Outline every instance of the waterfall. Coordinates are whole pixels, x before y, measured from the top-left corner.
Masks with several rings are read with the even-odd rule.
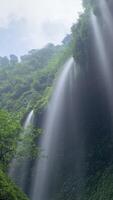
[[[100,73],[103,75],[105,84],[106,86],[106,90],[108,98],[109,104],[111,111],[111,115],[113,118],[113,94],[112,83],[113,85],[112,76],[112,70],[111,72],[112,67],[111,67],[109,55],[107,51],[106,50],[106,46],[102,32],[98,19],[92,12],[91,15],[91,23],[93,31],[95,44],[95,48],[98,53],[98,57],[100,62]],[[104,0],[103,3],[105,3]],[[111,40],[112,42],[112,37]],[[107,10],[107,7],[106,8]],[[110,33],[110,30],[109,31]]]
[[[34,112],[32,109],[31,111],[28,115],[25,121],[24,125],[24,129],[26,129],[31,125],[32,125],[33,122]]]
[[[71,123],[73,123],[73,119],[72,115],[74,114],[73,109],[73,102],[72,94],[73,96],[72,88],[74,84],[73,80],[75,79],[77,73],[73,59],[71,58],[66,63],[55,87],[53,95],[50,102],[48,106],[48,109],[45,121],[44,131],[41,142],[41,149],[42,149],[40,157],[37,161],[36,164],[35,175],[33,183],[31,198],[33,200],[47,200],[52,199],[52,194],[55,193],[56,188],[59,187],[59,181],[60,177],[59,172],[62,167],[63,163],[61,156],[65,157],[65,148],[66,138],[67,136],[65,135],[67,130],[63,130],[67,127],[68,122],[68,118],[69,118],[71,114],[71,120],[69,119]],[[62,121],[65,119],[67,122]]]
[[[10,165],[9,172],[9,176],[23,189],[25,189],[26,183],[26,179],[28,174],[28,170],[29,160],[26,158],[22,159],[17,157],[17,156],[16,154],[12,161]],[[34,116],[34,112],[32,109],[27,116],[25,121],[24,124],[24,130],[21,134],[20,132],[20,137],[21,141],[18,141],[17,146],[16,152],[18,153],[19,149],[21,149],[24,145],[24,137],[30,133],[30,131],[32,131],[31,127],[33,123]]]

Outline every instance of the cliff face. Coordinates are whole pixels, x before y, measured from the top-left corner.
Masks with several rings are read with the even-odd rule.
[[[75,60],[79,66],[80,70],[78,81],[77,94],[75,98],[77,98],[79,102],[77,108],[80,116],[81,117],[77,118],[79,126],[80,131],[82,126],[82,137],[84,141],[85,157],[84,161],[85,173],[85,178],[86,182],[83,191],[88,191],[83,193],[82,199],[98,199],[102,198],[109,199],[113,199],[113,196],[110,185],[112,184],[110,174],[112,177],[113,173],[111,169],[113,165],[113,160],[112,156],[113,152],[113,131],[112,104],[110,104],[110,98],[112,98],[112,87],[110,84],[111,92],[109,97],[108,92],[108,88],[106,84],[105,76],[103,76],[102,67],[106,67],[106,69],[110,71],[111,80],[113,77],[113,58],[112,54],[113,44],[113,39],[110,32],[112,32],[113,30],[109,23],[113,20],[113,3],[111,0],[107,1],[103,4],[104,1],[99,2],[95,0],[93,1],[84,1],[85,8],[85,12],[81,15],[78,23],[72,27],[73,37],[75,44],[73,49],[73,53]],[[95,41],[94,30],[92,26],[91,15],[92,10],[98,21],[99,29],[101,32],[101,39],[103,42],[103,46],[106,49],[100,49],[106,53],[104,59],[108,59],[110,65],[101,64],[102,58],[100,58],[101,52],[99,55],[97,41]],[[105,183],[105,182],[109,183],[109,189]],[[103,198],[102,190],[105,195]],[[109,174],[107,179],[107,173]]]
[[[84,1],[85,11],[80,17],[78,23],[72,27],[73,37],[73,55],[79,71],[75,81],[73,78],[72,96],[70,95],[68,86],[67,88],[68,94],[65,98],[64,113],[61,123],[59,144],[54,163],[55,168],[52,172],[52,177],[48,186],[49,193],[52,199],[59,200],[65,199],[72,200],[78,199],[80,200],[113,199],[112,185],[113,167],[113,122],[111,105],[109,100],[108,89],[106,83],[105,76],[103,76],[101,59],[96,46],[97,41],[95,41],[94,32],[91,20],[91,12],[93,12],[98,21],[101,32],[101,37],[104,42],[103,46],[105,47],[106,57],[109,61],[109,66],[106,65],[106,69],[110,70],[111,77],[113,77],[113,55],[112,57],[113,42],[107,22],[103,16],[103,7],[100,7],[100,3],[96,0]],[[108,0],[106,3],[110,13],[111,17],[113,16],[112,1]],[[41,120],[37,118],[37,123]],[[71,103],[73,106],[71,110]],[[72,102],[70,103],[70,98]]]

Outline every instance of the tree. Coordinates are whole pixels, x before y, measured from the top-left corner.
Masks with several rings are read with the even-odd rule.
[[[18,63],[18,57],[15,55],[11,54],[10,57],[10,64],[14,65]]]
[[[6,166],[8,165],[14,154],[16,149],[17,139],[21,128],[20,127],[19,123],[15,120],[13,116],[7,112],[2,110],[0,110],[0,164]]]
[[[71,34],[67,34],[63,40],[62,43],[65,45],[69,45],[72,40],[72,35]]]

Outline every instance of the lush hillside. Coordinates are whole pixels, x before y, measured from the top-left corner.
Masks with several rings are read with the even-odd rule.
[[[11,114],[6,111],[0,110],[0,199],[3,200],[17,200],[15,199],[22,200],[27,200],[27,198],[17,186],[12,182],[11,181],[6,174],[8,167],[9,164],[12,158],[14,157],[16,149],[17,142],[19,137],[19,133],[21,130],[20,124],[18,120]]]
[[[25,112],[31,108],[29,107],[34,107],[37,101],[43,94],[44,90],[48,87],[52,85],[52,82],[58,69],[65,61],[66,57],[68,57],[68,49],[67,45],[57,46],[55,46],[51,44],[49,44],[44,48],[40,50],[33,50],[29,52],[29,54],[21,57],[21,61],[19,63],[18,61],[14,62],[9,61],[9,64],[6,65],[3,61],[0,64],[0,97],[1,99],[0,104],[0,108],[3,109],[3,108],[8,110],[9,111],[14,112],[18,111],[19,112],[23,110]]]
[[[67,92],[65,95],[65,102],[62,109],[64,111],[60,123],[59,132],[58,142],[57,153],[55,153],[54,162],[49,172],[50,178],[48,185],[48,195],[46,199],[59,200],[113,200],[113,125],[112,91],[113,69],[113,58],[112,54],[113,44],[113,39],[109,33],[109,25],[105,19],[102,8],[97,0],[83,0],[84,11],[80,16],[78,22],[72,26],[72,33],[73,39],[69,34],[64,40],[61,46],[48,45],[42,49],[38,50],[32,50],[26,55],[22,56],[20,62],[16,55],[11,55],[9,60],[7,57],[0,57],[0,146],[0,200],[27,200],[27,198],[10,180],[7,175],[8,168],[11,161],[15,154],[20,160],[20,166],[24,159],[28,159],[29,166],[25,192],[29,195],[31,185],[31,181],[35,176],[34,164],[37,156],[40,155],[39,143],[42,132],[42,125],[43,119],[53,88],[54,83],[63,65],[69,57],[73,55],[76,63],[77,76],[75,80],[74,73],[69,77],[73,78],[70,83],[65,86]],[[24,138],[23,147],[17,156],[16,150],[17,145],[20,140],[19,136],[22,131],[22,127],[27,115],[33,108],[35,116],[29,136]],[[107,0],[106,4],[110,13],[110,16],[113,21],[113,4],[112,0]],[[95,36],[95,32],[99,33],[101,43],[98,42],[98,34]],[[72,85],[71,93],[69,85]],[[109,58],[107,63],[105,58]],[[98,52],[101,48],[102,52]],[[101,47],[99,50],[99,43]]]
[[[42,117],[38,120],[40,116],[44,115],[44,110],[46,106],[51,95],[53,84],[61,67],[70,56],[72,47],[66,43],[67,39],[64,39],[64,44],[60,46],[56,46],[49,44],[44,48],[40,50],[34,50],[30,51],[27,55],[22,56],[20,62],[16,55],[11,55],[9,60],[7,57],[0,57],[0,99],[1,97],[0,106],[0,162],[0,169],[4,169],[5,172],[0,171],[0,199],[5,200],[27,199],[19,189],[10,180],[7,176],[7,172],[10,163],[12,159],[16,155],[23,163],[22,159],[28,159],[31,164],[30,172],[32,169],[32,163],[34,163],[35,159],[38,154],[38,150],[37,141],[40,134],[42,132],[40,128],[42,121]],[[34,123],[35,127],[29,135],[24,138],[24,143],[23,148],[19,150],[18,155],[16,149],[19,141],[21,141],[20,134],[23,130],[22,125],[25,120],[28,113],[30,109],[35,109],[35,121],[39,121]],[[30,182],[31,173],[26,181]],[[29,193],[29,187],[25,192]],[[70,38],[68,35],[68,40]]]

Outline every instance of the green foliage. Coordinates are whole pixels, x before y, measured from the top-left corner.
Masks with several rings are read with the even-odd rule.
[[[51,86],[55,77],[55,75],[59,68],[65,61],[67,57],[69,57],[71,51],[69,45],[57,46],[55,46],[51,44],[49,44],[44,48],[40,50],[34,50],[30,51],[28,55],[23,56],[21,62],[17,64],[16,58],[13,54],[12,56],[16,63],[11,64],[11,62],[10,61],[10,66],[4,67],[3,64],[0,68],[0,96],[1,100],[0,103],[0,107],[12,112],[17,112],[19,117],[21,118],[24,112],[25,114],[26,110],[28,110],[33,107],[43,94],[46,88]]]
[[[14,54],[10,56],[10,60],[8,65],[3,66],[4,62],[1,63],[0,68],[0,95],[1,99],[0,104],[0,108],[10,111],[10,114],[6,111],[0,110],[0,161],[1,165],[7,166],[15,154],[21,159],[25,157],[34,158],[39,150],[37,147],[37,140],[40,134],[40,129],[35,130],[34,128],[29,127],[28,134],[23,133],[19,122],[22,118],[24,114],[34,107],[38,116],[40,112],[41,112],[47,104],[51,94],[53,82],[56,76],[59,69],[65,61],[71,54],[71,46],[67,45],[55,46],[51,44],[48,45],[44,48],[40,50],[33,50],[29,52],[29,54],[22,57],[22,60],[19,64],[17,58]],[[24,138],[20,137],[24,134]],[[21,146],[18,150],[17,146]],[[6,58],[1,58],[2,61]]]
[[[33,50],[27,55],[22,57],[22,61],[19,63],[17,63],[17,59],[15,55],[11,55],[10,66],[4,67],[3,64],[0,68],[0,95],[1,99],[0,103],[0,107],[8,110],[14,112],[18,112],[22,111],[22,112],[29,107],[33,99],[40,95],[41,92],[45,86],[46,85],[42,84],[43,80],[42,78],[43,74],[43,70],[42,69],[46,67],[48,63],[48,62],[52,57],[54,55],[59,51],[60,51],[60,47],[56,47],[53,45],[48,45],[48,46],[44,48],[41,50]]]
[[[46,107],[51,95],[52,89],[52,87],[47,87],[44,92],[42,96],[38,99],[36,104],[34,108],[35,108],[35,111],[39,113],[42,112],[45,107]]]
[[[28,200],[27,196],[13,183],[11,181],[0,169],[0,200]]]
[[[16,151],[15,158],[21,161],[22,163],[22,160],[27,159],[36,159],[34,158],[38,157],[39,153],[40,153],[40,149],[37,144],[37,140],[41,134],[42,132],[42,130],[37,128],[34,128],[30,126],[21,133],[18,141],[18,145]]]
[[[13,156],[15,152],[17,142],[18,134],[19,136],[20,127],[19,122],[12,116],[13,115],[5,111],[1,110],[0,111],[0,164],[6,166],[7,166],[9,162]]]
[[[96,173],[98,174],[94,177],[91,177],[88,181],[88,183],[86,187],[85,194],[83,199],[86,200],[106,200],[110,199],[108,200],[113,200],[113,168],[111,168],[113,167],[109,168],[102,173],[103,172],[99,173]]]
[[[46,107],[51,94],[53,88],[53,84],[58,74],[59,70],[72,53],[72,47],[70,43],[70,37],[68,36],[65,40],[63,46],[55,46],[51,44],[40,50],[31,50],[28,54],[21,57],[21,61],[20,63],[15,55],[11,55],[9,61],[5,58],[0,58],[0,99],[1,97],[0,106],[1,110],[0,111],[0,165],[3,170],[4,166],[6,170],[13,157],[17,162],[17,167],[21,167],[21,164],[27,163],[32,163],[40,153],[40,150],[37,144],[39,137],[42,132],[40,123],[39,119],[37,122],[33,127],[29,127],[25,130],[22,129],[20,124],[23,124],[25,117],[24,117],[31,109],[35,109],[35,118],[37,118],[44,113],[43,112]],[[4,175],[3,180],[0,186],[0,199],[5,200],[17,200],[26,199],[21,192],[17,189],[15,185],[11,183],[7,176],[0,171],[2,177]],[[5,186],[6,183],[7,189]]]

